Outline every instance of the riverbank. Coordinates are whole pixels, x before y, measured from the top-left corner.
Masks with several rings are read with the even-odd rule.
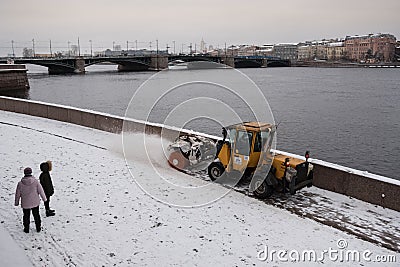
[[[9,141],[0,143],[0,150],[3,155],[0,165],[3,171],[0,211],[4,226],[35,266],[129,265],[134,264],[143,266],[166,265],[196,265],[200,266],[221,265],[231,266],[262,265],[269,263],[290,266],[292,262],[282,262],[277,259],[265,262],[258,260],[258,253],[267,246],[271,250],[314,250],[319,253],[328,248],[337,249],[339,240],[343,240],[349,250],[372,251],[371,257],[379,255],[392,255],[399,259],[400,248],[392,246],[400,243],[400,217],[399,212],[381,208],[361,201],[325,191],[314,187],[308,188],[291,200],[281,201],[279,195],[276,200],[280,207],[259,201],[238,192],[232,192],[217,201],[203,207],[195,208],[172,207],[157,201],[142,191],[135,181],[145,179],[155,181],[154,169],[141,161],[146,155],[137,155],[133,158],[134,168],[128,170],[122,154],[119,135],[67,123],[8,112],[0,111],[0,132],[3,139]],[[51,203],[56,210],[56,216],[46,218],[42,207],[43,231],[39,234],[33,231],[28,234],[22,233],[21,208],[12,206],[15,187],[25,166],[32,166],[35,176],[39,175],[38,167],[41,161],[53,160],[52,176],[56,191]],[[180,173],[170,168],[164,168],[161,174],[175,184],[189,184],[207,192],[225,191],[222,186]],[[383,263],[362,261],[336,262],[326,256],[322,263],[332,266],[378,266]],[[168,195],[172,198],[181,198],[180,193],[169,187],[153,187],[154,195]],[[327,223],[315,222],[312,216],[300,216],[314,210],[326,218]],[[291,213],[293,205],[303,210],[298,216]],[[356,237],[348,231],[362,233],[366,238]],[[322,262],[310,261],[307,265],[318,265]],[[386,266],[396,266],[396,264],[385,262]]]
[[[400,62],[384,63],[361,63],[339,62],[335,62],[325,61],[319,60],[321,61],[299,61],[293,62],[291,63],[291,67],[306,67],[327,68],[400,68]]]

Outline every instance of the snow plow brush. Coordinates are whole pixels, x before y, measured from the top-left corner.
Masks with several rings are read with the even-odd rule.
[[[189,171],[198,171],[206,169],[210,163],[214,160],[216,152],[216,148],[215,144],[213,140],[202,136],[185,134],[178,137],[174,142],[169,145],[167,149],[168,153],[168,161],[169,165],[178,170],[186,172]]]

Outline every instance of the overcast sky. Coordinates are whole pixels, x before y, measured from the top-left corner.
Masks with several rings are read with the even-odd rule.
[[[176,50],[180,50],[183,43],[186,50],[189,43],[199,44],[202,38],[207,44],[222,47],[226,44],[269,44],[333,38],[349,35],[375,33],[391,33],[400,39],[400,0],[382,0],[378,1],[360,0],[336,0],[332,1],[316,0],[228,0],[224,1],[220,0],[107,0],[0,0],[0,55],[11,53],[11,40],[14,40],[15,53],[20,54],[23,46],[32,47],[32,39],[35,39],[36,51],[48,52],[49,40],[52,40],[53,50],[66,50],[68,41],[75,44],[79,36],[82,50],[89,49],[91,39],[94,49],[112,48],[113,42],[125,48],[127,40],[130,48],[135,46],[133,41],[138,40],[138,47],[149,47],[149,42],[158,39],[160,48],[165,48],[167,42],[171,47],[174,40],[176,45]]]

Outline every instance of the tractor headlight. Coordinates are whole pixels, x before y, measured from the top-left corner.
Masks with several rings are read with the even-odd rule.
[[[309,162],[307,173],[307,177],[309,175],[312,170],[313,172],[313,165],[310,163]]]
[[[297,171],[293,168],[292,167],[288,167],[286,171],[286,177],[285,177],[288,182],[291,182],[293,178],[297,175]]]

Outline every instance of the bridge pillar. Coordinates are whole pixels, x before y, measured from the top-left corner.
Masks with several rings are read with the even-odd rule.
[[[168,68],[168,56],[160,55],[152,55],[151,58],[150,69],[153,70],[160,70]]]
[[[85,73],[85,59],[81,57],[79,57],[75,59],[75,63],[74,65],[75,69],[74,70],[75,73]]]
[[[265,57],[265,59],[262,59],[262,67],[267,67],[268,65],[268,61]]]
[[[221,59],[222,59],[221,63],[229,66],[233,68],[235,67],[234,57],[232,56],[222,56]]]

